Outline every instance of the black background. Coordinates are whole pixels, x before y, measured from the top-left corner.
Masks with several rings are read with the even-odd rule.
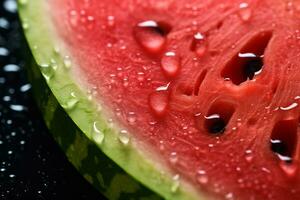
[[[0,199],[32,199],[32,200],[87,199],[91,200],[103,198],[76,170],[67,160],[63,153],[47,131],[41,116],[31,95],[31,87],[26,78],[26,64],[22,58],[22,54],[24,42],[17,14],[15,0],[0,0]]]

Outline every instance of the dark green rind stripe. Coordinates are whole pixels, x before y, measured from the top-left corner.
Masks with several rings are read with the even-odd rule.
[[[56,140],[66,154],[71,163],[75,166],[84,177],[109,199],[114,200],[120,199],[159,200],[161,198],[135,180],[127,174],[106,156],[102,152],[98,147],[85,136],[73,122],[59,104],[51,92],[43,78],[36,63],[32,60],[30,62],[30,70],[28,70],[28,75],[33,87],[33,92],[36,98],[39,107],[43,114],[46,124]]]

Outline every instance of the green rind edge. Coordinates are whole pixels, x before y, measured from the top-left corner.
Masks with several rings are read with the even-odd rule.
[[[87,98],[87,93],[81,90],[64,66],[64,61],[62,55],[54,51],[58,40],[51,29],[49,19],[47,17],[47,11],[44,5],[47,0],[37,0],[31,1],[19,0],[19,13],[23,24],[25,35],[31,49],[35,61],[31,63],[31,78],[34,90],[41,108],[47,125],[54,136],[65,152],[67,156],[77,169],[82,173],[85,178],[110,199],[123,199],[120,195],[125,195],[124,199],[160,199],[159,197],[144,187],[143,184],[164,198],[172,200],[185,200],[202,199],[199,194],[189,187],[182,183],[174,192],[174,182],[170,172],[163,172],[148,159],[130,143],[126,146],[122,145],[118,139],[118,133],[117,128],[111,126],[102,112],[94,112],[98,107]],[[105,136],[104,142],[100,143],[94,140],[92,136],[93,130],[93,126],[96,121]],[[71,109],[62,109],[59,105],[67,105],[73,97],[70,96],[71,93],[76,94],[76,107]],[[46,64],[51,65],[51,60],[55,60],[55,64],[59,67],[55,70],[49,71],[41,67]],[[139,180],[141,184],[134,180]],[[127,175],[125,171],[132,176]]]

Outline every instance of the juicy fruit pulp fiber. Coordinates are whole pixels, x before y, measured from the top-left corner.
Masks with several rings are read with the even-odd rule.
[[[176,175],[173,180],[180,182],[181,178],[215,198],[238,199],[297,199],[300,195],[300,190],[298,128],[300,112],[298,106],[300,85],[298,72],[300,49],[300,5],[298,1],[281,1],[267,0],[239,1],[235,0],[189,1],[162,0],[158,1],[118,0],[65,0],[50,0],[54,22],[57,26],[57,30],[71,51],[74,62],[78,63],[78,69],[89,85],[92,85],[97,95],[113,113],[116,121],[126,127],[121,138],[128,144],[130,136],[151,145]],[[171,190],[176,192],[178,185]]]

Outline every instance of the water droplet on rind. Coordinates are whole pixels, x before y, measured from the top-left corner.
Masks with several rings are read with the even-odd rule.
[[[58,69],[58,65],[55,59],[52,58],[50,61],[50,64],[53,70],[56,71]]]
[[[66,69],[70,69],[72,65],[72,64],[71,60],[69,56],[65,56],[64,59],[64,65]]]
[[[22,22],[22,26],[23,30],[27,31],[28,30],[30,26],[27,19],[23,19]]]
[[[126,130],[122,130],[119,132],[119,136],[118,137],[120,142],[124,145],[128,145],[130,141],[130,137],[128,131]]]
[[[178,191],[180,184],[180,177],[177,173],[173,178],[172,177],[173,181],[171,188],[171,192],[173,193],[176,193]]]
[[[55,54],[59,54],[60,52],[60,48],[57,46],[56,45],[53,49],[53,50]]]
[[[68,99],[66,102],[65,101],[62,105],[62,107],[67,110],[71,110],[75,108],[79,101],[80,100],[73,98]]]
[[[93,123],[92,133],[92,137],[94,141],[98,144],[102,144],[104,140],[104,134],[98,126],[98,123],[96,122]]]
[[[19,1],[19,5],[25,6],[26,4],[27,6],[28,0],[19,0],[18,3]]]
[[[42,63],[44,64],[40,64],[41,72],[44,77],[45,78],[48,83],[53,76],[54,76],[54,72],[52,67],[48,64],[46,63]]]

